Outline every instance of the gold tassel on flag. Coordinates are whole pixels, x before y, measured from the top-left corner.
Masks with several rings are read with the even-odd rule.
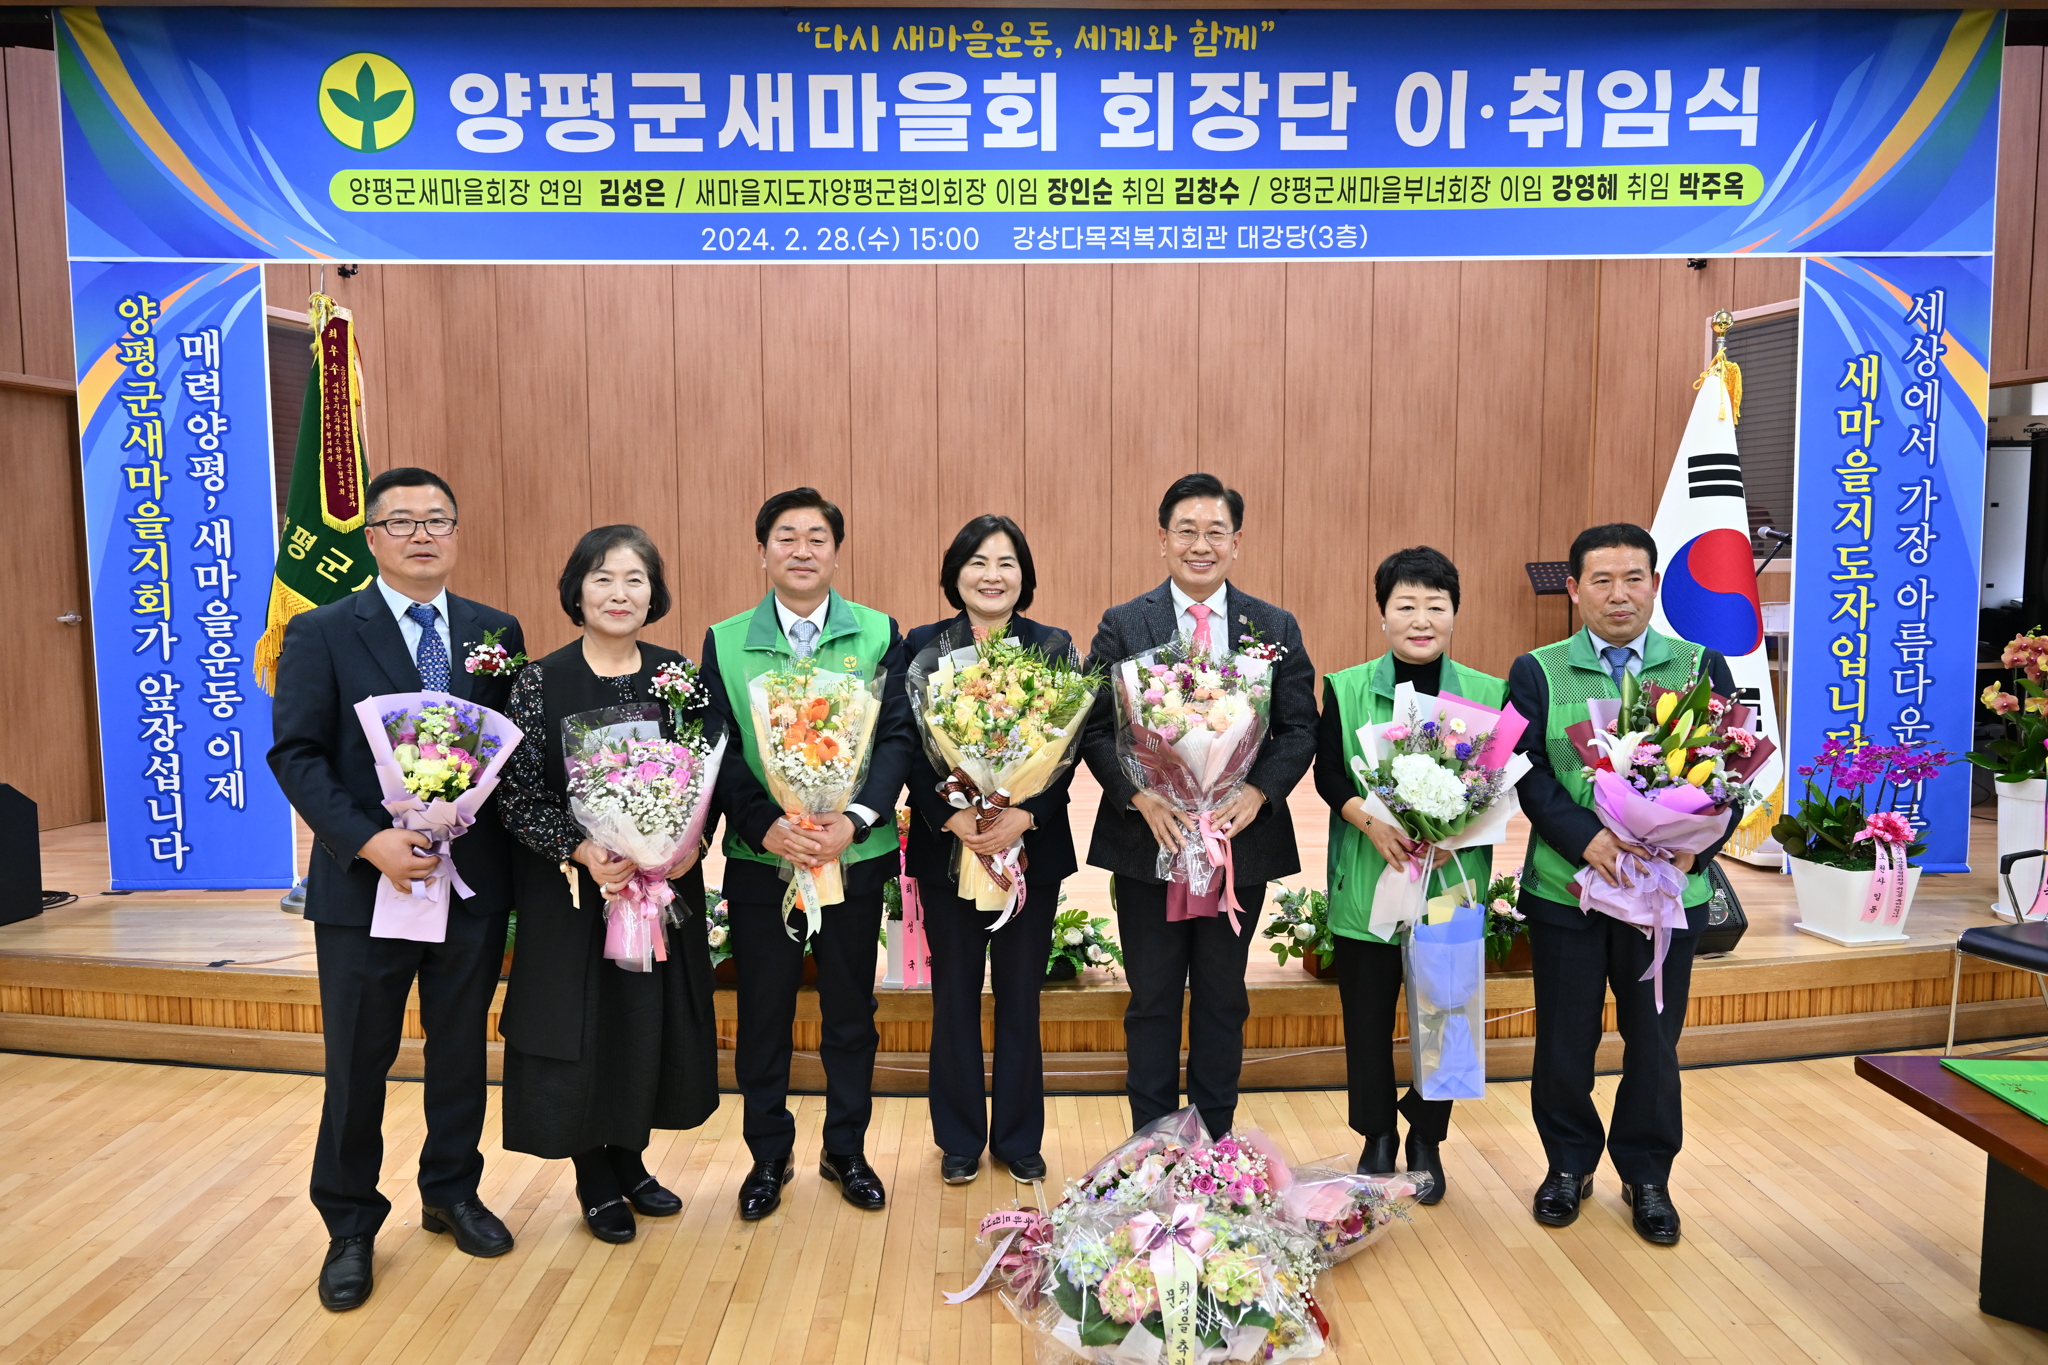
[[[1730,834],[1724,846],[1724,851],[1731,856],[1747,858],[1759,851],[1784,810],[1785,796],[1785,782],[1781,780],[1769,798],[1751,807],[1742,820]]]
[[[1732,409],[1733,419],[1739,423],[1742,397],[1742,375],[1739,367],[1727,354],[1726,335],[1733,325],[1733,315],[1727,310],[1721,310],[1714,315],[1712,326],[1717,338],[1716,353],[1707,370],[1703,371],[1693,386],[1698,392],[1710,377],[1719,377],[1722,382],[1722,391]],[[1729,416],[1728,408],[1719,409],[1720,415]]]
[[[374,575],[364,531],[368,480],[363,431],[360,361],[351,314],[322,292],[309,298],[308,319],[314,330],[314,362],[308,380],[265,629],[254,650],[253,665],[258,684],[273,694],[286,627],[292,618],[366,587]]]

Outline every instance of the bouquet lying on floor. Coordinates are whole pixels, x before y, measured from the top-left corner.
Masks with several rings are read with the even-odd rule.
[[[1618,887],[1590,865],[1577,875],[1581,910],[1601,912],[1641,928],[1655,943],[1652,965],[1643,979],[1654,980],[1658,1011],[1662,1009],[1662,967],[1673,931],[1686,925],[1683,897],[1685,877],[1669,858],[1678,853],[1697,854],[1716,843],[1756,798],[1748,782],[1775,750],[1773,742],[1747,729],[1751,709],[1712,693],[1709,679],[1699,675],[1675,690],[1640,682],[1634,674],[1624,674],[1620,698],[1589,698],[1588,717],[1565,732],[1585,765],[1583,775],[1592,783],[1595,813],[1620,842],[1647,850],[1648,859],[1623,850],[1617,859]]]
[[[605,888],[607,926],[604,955],[626,970],[644,972],[667,957],[665,924],[679,921],[670,908],[675,896],[668,878],[702,840],[726,743],[722,734],[714,745],[703,740],[701,723],[685,723],[673,741],[662,735],[663,701],[652,701],[577,713],[562,722],[569,812],[595,844],[638,865],[635,873],[617,886]],[[580,882],[573,866],[565,864],[573,901],[580,897]]]
[[[370,936],[444,943],[451,891],[467,899],[472,893],[455,868],[450,844],[475,823],[478,811],[496,786],[501,768],[524,736],[519,727],[499,713],[444,693],[422,692],[371,696],[353,707],[372,752],[385,806],[395,827],[423,832],[433,841],[422,853],[442,859],[440,868],[424,882],[412,882],[408,893],[399,893],[386,877],[378,877]]]
[[[996,1278],[1001,1297],[1023,1326],[1095,1365],[1215,1365],[1225,1361],[1274,1362],[1320,1355],[1330,1330],[1311,1293],[1318,1273],[1357,1252],[1397,1220],[1428,1186],[1427,1175],[1376,1177],[1351,1175],[1340,1158],[1292,1171],[1269,1139],[1256,1130],[1212,1140],[1192,1106],[1150,1124],[1069,1185],[1065,1198],[1048,1214],[1028,1209],[1000,1211],[984,1219],[980,1233],[992,1252],[979,1280],[947,1301],[961,1303]]]

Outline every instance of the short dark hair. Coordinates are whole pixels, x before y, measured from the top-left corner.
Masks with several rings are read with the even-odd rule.
[[[1647,530],[1633,523],[1612,523],[1586,529],[1579,534],[1571,545],[1568,558],[1570,576],[1575,580],[1581,576],[1585,556],[1592,551],[1607,548],[1634,548],[1646,551],[1651,571],[1655,573],[1658,562],[1658,549],[1654,539]]]
[[[775,494],[766,500],[757,514],[755,525],[757,544],[766,545],[769,536],[781,514],[796,509],[809,508],[817,510],[827,522],[833,534],[835,546],[844,542],[844,519],[841,510],[814,488],[805,486]]]
[[[991,536],[998,534],[1007,535],[1014,549],[1021,575],[1021,589],[1015,610],[1021,612],[1029,608],[1035,596],[1036,579],[1034,562],[1026,538],[1014,519],[998,514],[983,514],[969,521],[956,536],[942,559],[940,585],[947,601],[957,610],[965,610],[964,601],[959,591],[958,581],[968,562]]]
[[[1394,590],[1401,584],[1411,584],[1427,589],[1447,593],[1455,613],[1460,606],[1460,583],[1458,569],[1449,557],[1429,546],[1415,546],[1396,551],[1381,562],[1374,575],[1374,588],[1378,606],[1383,614]]]
[[[1201,498],[1222,499],[1227,506],[1231,517],[1233,531],[1242,530],[1244,499],[1238,491],[1227,487],[1213,474],[1195,473],[1182,476],[1169,487],[1160,503],[1158,515],[1159,526],[1164,530],[1169,527],[1174,507],[1185,500]]]
[[[371,481],[366,491],[364,506],[366,515],[372,515],[384,496],[394,488],[429,486],[436,488],[447,498],[451,512],[456,510],[456,498],[449,484],[438,475],[426,469],[415,467],[397,467],[378,474]]]
[[[671,596],[666,584],[662,556],[646,532],[636,525],[616,524],[593,529],[583,535],[572,552],[562,572],[558,585],[561,605],[573,623],[580,627],[585,625],[582,607],[583,581],[602,564],[612,550],[621,547],[631,549],[640,557],[646,570],[650,588],[650,601],[646,621],[650,624],[664,617],[671,608]]]

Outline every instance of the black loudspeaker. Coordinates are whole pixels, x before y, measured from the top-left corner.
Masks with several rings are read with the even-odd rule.
[[[42,913],[41,865],[36,802],[10,785],[0,784],[0,925],[14,923]]]
[[[1718,859],[1708,861],[1705,871],[1713,894],[1708,905],[1708,923],[1696,941],[1695,955],[1712,957],[1731,953],[1748,928],[1746,915],[1733,888],[1719,864]]]

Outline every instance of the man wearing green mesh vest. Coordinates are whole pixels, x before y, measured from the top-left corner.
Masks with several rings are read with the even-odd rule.
[[[1561,1228],[1576,1220],[1604,1147],[1611,1157],[1638,1234],[1659,1246],[1678,1242],[1681,1222],[1668,1193],[1671,1166],[1682,1142],[1681,1080],[1676,1051],[1688,1000],[1692,959],[1711,893],[1703,870],[1720,846],[1670,859],[1686,876],[1687,929],[1674,933],[1662,971],[1663,1010],[1659,1013],[1649,972],[1654,946],[1644,930],[1601,914],[1581,911],[1575,878],[1589,866],[1619,884],[1615,860],[1622,851],[1651,856],[1617,839],[1600,821],[1567,728],[1587,718],[1588,699],[1617,697],[1624,674],[1676,689],[1704,672],[1717,693],[1732,697],[1736,689],[1727,664],[1718,652],[1661,634],[1649,627],[1659,582],[1657,543],[1641,526],[1619,522],[1582,531],[1570,548],[1567,587],[1583,628],[1564,640],[1520,656],[1509,671],[1509,699],[1531,723],[1518,747],[1533,763],[1517,789],[1532,830],[1519,903],[1529,924],[1537,1022],[1530,1101],[1550,1168],[1533,1201],[1537,1222]],[[1605,993],[1612,988],[1625,1053],[1611,1121],[1604,1133],[1592,1096]]]

